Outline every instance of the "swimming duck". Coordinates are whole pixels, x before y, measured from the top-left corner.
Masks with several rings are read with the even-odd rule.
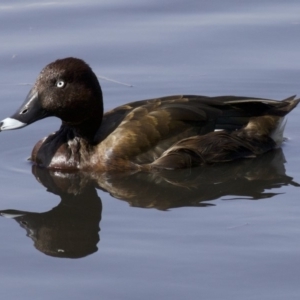
[[[38,142],[32,150],[31,159],[33,163],[46,168],[70,171],[78,170],[89,171],[149,171],[161,169],[176,169],[230,161],[241,158],[249,158],[258,156],[279,146],[283,140],[284,118],[300,101],[294,96],[281,101],[248,97],[226,96],[212,97],[188,95],[171,96],[128,103],[103,114],[102,91],[97,78],[92,69],[82,60],[71,57],[57,60],[47,65],[41,72],[21,107],[9,118],[4,119],[0,125],[0,131],[21,128],[46,117],[55,116],[61,119],[62,123],[59,130]]]

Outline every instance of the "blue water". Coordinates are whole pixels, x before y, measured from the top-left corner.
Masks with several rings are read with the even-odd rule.
[[[299,279],[300,214],[299,191],[299,124],[300,110],[296,109],[289,115],[285,133],[287,139],[281,151],[265,156],[259,161],[245,162],[222,169],[177,173],[158,178],[153,177],[93,178],[98,187],[90,186],[76,195],[86,178],[74,178],[68,181],[59,174],[38,173],[37,180],[27,159],[34,144],[41,138],[58,128],[60,122],[53,118],[46,119],[25,128],[0,134],[0,211],[6,211],[6,217],[23,210],[23,216],[11,218],[0,217],[0,285],[1,297],[9,299],[264,299],[300,299]],[[1,1],[0,16],[1,21],[0,82],[1,119],[10,116],[19,107],[41,69],[50,61],[68,56],[75,56],[86,60],[101,79],[106,110],[130,101],[175,94],[234,95],[252,96],[281,99],[300,92],[300,1],[167,1],[121,0],[91,1],[39,1]],[[70,193],[63,194],[52,181],[61,184],[66,182]],[[72,243],[76,244],[77,253],[73,253]],[[79,258],[57,258],[65,255]],[[125,84],[103,79],[105,77]]]

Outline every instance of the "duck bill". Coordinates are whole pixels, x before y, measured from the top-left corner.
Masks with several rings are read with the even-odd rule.
[[[21,128],[26,126],[40,119],[42,119],[48,116],[45,110],[41,107],[39,99],[38,92],[33,88],[29,93],[26,98],[24,102],[21,106],[12,116],[1,121],[0,126],[0,131],[7,130],[11,130]]]

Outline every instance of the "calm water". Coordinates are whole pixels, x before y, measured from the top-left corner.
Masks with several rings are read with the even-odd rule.
[[[0,178],[1,210],[4,217],[0,218],[0,281],[1,299],[144,299],[300,299],[300,219],[299,185],[300,181],[299,137],[300,111],[298,107],[289,117],[285,135],[288,139],[282,149],[252,161],[244,161],[214,168],[167,173],[154,176],[142,174],[110,177],[99,174],[65,176],[59,173],[49,173],[33,168],[26,160],[35,142],[59,127],[59,120],[49,118],[20,130],[1,133]],[[0,76],[1,119],[11,115],[22,102],[42,67],[57,58],[72,56],[83,58],[91,65],[99,77],[111,78],[127,85],[101,79],[106,110],[130,101],[180,93],[214,95],[232,94],[280,99],[300,92],[300,2],[295,0],[279,1],[188,1],[103,0],[100,5],[94,0],[80,1],[1,1],[0,8],[1,27]]]

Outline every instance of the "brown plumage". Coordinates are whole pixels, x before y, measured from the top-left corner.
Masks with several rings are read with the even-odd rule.
[[[67,58],[50,63],[42,71],[25,102],[13,116],[4,120],[1,125],[2,130],[19,128],[48,116],[58,116],[63,122],[58,131],[37,143],[33,149],[31,158],[34,163],[51,169],[108,171],[139,170],[150,171],[160,169],[175,169],[234,160],[240,158],[254,157],[279,146],[282,141],[283,126],[283,118],[298,104],[300,100],[293,97],[280,101],[247,97],[226,96],[218,97],[194,96],[172,96],[129,103],[103,114],[102,92],[97,79],[90,67],[81,60],[73,58]]]

